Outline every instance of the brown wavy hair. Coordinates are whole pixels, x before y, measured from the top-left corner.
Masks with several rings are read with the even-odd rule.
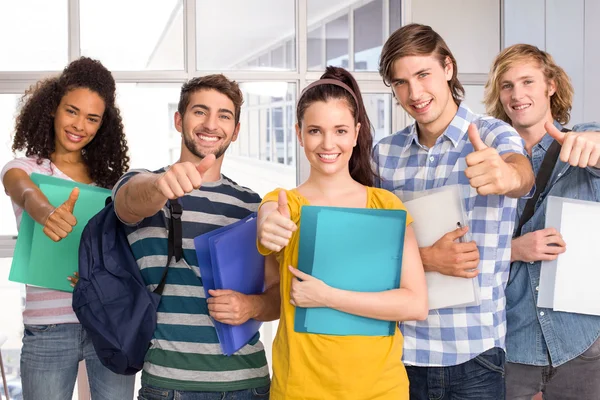
[[[331,84],[324,84],[315,86],[305,91],[301,96],[298,102],[296,110],[298,125],[301,126],[306,109],[312,104],[320,101],[325,102],[331,99],[342,99],[346,101],[349,107],[355,123],[361,124],[357,140],[357,144],[354,148],[349,161],[349,169],[351,177],[356,181],[366,186],[373,186],[375,175],[371,163],[373,140],[371,124],[367,114],[358,84],[351,74],[347,70],[338,67],[328,66],[325,73],[319,79],[332,79],[337,80],[347,85],[354,93],[358,102],[358,105],[351,94],[345,89],[339,86]]]
[[[552,56],[548,53],[532,45],[526,44],[517,44],[504,49],[495,59],[491,68],[488,80],[485,86],[484,103],[488,114],[507,123],[512,123],[500,101],[501,78],[515,63],[526,62],[536,62],[542,71],[547,83],[554,81],[557,90],[550,98],[551,113],[554,119],[562,125],[569,123],[574,91],[570,79],[564,70],[556,64]]]
[[[465,91],[462,85],[458,79],[458,69],[456,60],[443,38],[429,26],[420,24],[413,23],[402,27],[395,31],[388,39],[383,46],[379,62],[379,72],[387,86],[391,86],[393,79],[393,65],[399,58],[410,56],[425,56],[434,55],[438,60],[443,69],[445,66],[449,58],[453,66],[453,76],[448,83],[453,99],[458,106],[463,99]]]
[[[189,80],[181,87],[180,98],[178,105],[178,112],[183,116],[190,102],[190,98],[193,93],[202,90],[214,90],[228,97],[233,102],[235,110],[235,126],[239,123],[241,112],[241,107],[243,103],[243,95],[237,82],[229,79],[221,74],[213,74],[200,77],[196,77]]]
[[[59,76],[42,80],[31,86],[20,100],[12,148],[13,152],[24,151],[27,157],[38,157],[38,163],[50,158],[55,149],[54,114],[62,99],[69,91],[79,88],[85,88],[96,93],[104,100],[105,110],[100,127],[93,140],[82,149],[82,156],[91,178],[100,187],[111,188],[127,170],[129,166],[128,148],[119,108],[115,105],[116,91],[116,83],[110,72],[99,61],[83,57],[68,64]]]

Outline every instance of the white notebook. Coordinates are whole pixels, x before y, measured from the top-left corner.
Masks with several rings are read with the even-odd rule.
[[[566,251],[555,260],[542,262],[537,306],[547,308],[552,308],[557,311],[596,315],[600,315],[600,292],[597,285],[600,280],[600,237],[598,233],[600,226],[600,203],[595,202],[549,196],[546,209],[546,228],[553,227],[560,232],[566,244]]]
[[[451,185],[412,194],[412,200],[403,202],[414,221],[412,225],[419,247],[427,247],[432,245],[444,235],[456,229],[459,221],[462,227],[468,225],[459,185]],[[480,304],[478,278],[465,278],[449,276],[434,272],[426,272],[429,306],[430,310],[445,308],[475,306]],[[466,241],[471,241],[469,232],[464,237]]]

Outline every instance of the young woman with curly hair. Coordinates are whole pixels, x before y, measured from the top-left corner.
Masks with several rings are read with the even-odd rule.
[[[38,223],[44,226],[44,233],[54,241],[59,241],[67,236],[77,222],[71,211],[79,193],[75,188],[68,201],[55,208],[31,180],[29,175],[34,172],[107,188],[111,188],[128,167],[127,146],[119,109],[115,106],[116,88],[112,74],[98,61],[81,57],[67,66],[59,76],[43,80],[32,86],[23,96],[16,122],[13,151],[24,151],[26,157],[16,158],[5,165],[0,175],[6,192],[11,198],[18,226],[24,210]],[[114,374],[103,366],[97,357],[90,338],[80,324],[71,307],[72,297],[70,293],[30,286],[26,286],[26,305],[23,313],[24,333],[21,357],[21,372],[24,398],[31,400],[62,400],[72,398],[79,361],[86,360],[92,400],[133,399],[134,377]]]

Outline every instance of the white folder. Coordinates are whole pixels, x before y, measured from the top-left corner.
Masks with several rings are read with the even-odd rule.
[[[600,282],[600,237],[598,233],[600,226],[600,203],[559,197],[549,196],[546,208],[546,228],[553,227],[560,232],[566,244],[566,251],[555,260],[542,262],[537,305],[544,308],[552,308],[557,311],[596,315],[600,315],[600,291],[598,291],[598,282]]]
[[[428,247],[432,245],[447,233],[457,229],[459,223],[463,226],[467,226],[467,220],[462,198],[460,186],[456,185],[451,185],[411,194],[412,200],[403,202],[414,220],[412,224],[419,247]],[[480,304],[478,279],[457,277],[444,275],[437,272],[426,272],[429,310],[445,308],[475,306]],[[464,237],[465,241],[471,241],[469,232]]]

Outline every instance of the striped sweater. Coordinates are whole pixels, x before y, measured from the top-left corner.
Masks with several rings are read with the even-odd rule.
[[[193,243],[194,237],[242,219],[257,209],[261,199],[258,195],[223,176],[219,182],[208,183],[180,199],[183,209],[182,221],[184,257],[178,262],[170,265],[165,287],[158,310],[158,324],[149,350],[146,356],[142,378],[144,384],[162,388],[189,391],[232,391],[261,387],[269,384],[269,375],[265,353],[258,334],[248,344],[230,358],[222,354],[214,325],[208,314],[207,303]],[[160,281],[167,259],[168,243],[168,208],[166,205],[161,211],[135,225],[127,228],[128,240],[148,288],[153,290]],[[126,181],[141,171],[133,170],[124,175],[113,190],[113,197]]]

